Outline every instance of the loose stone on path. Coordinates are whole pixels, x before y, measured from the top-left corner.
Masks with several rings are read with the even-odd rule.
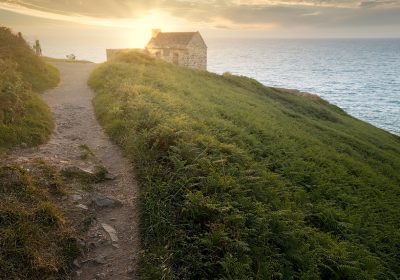
[[[119,240],[117,234],[116,230],[111,226],[107,224],[103,223],[101,224],[104,230],[109,234],[110,238],[113,243],[118,243]]]
[[[95,196],[94,201],[95,205],[101,208],[110,208],[120,206],[122,205],[122,202],[114,198],[105,196],[101,194],[97,193]]]

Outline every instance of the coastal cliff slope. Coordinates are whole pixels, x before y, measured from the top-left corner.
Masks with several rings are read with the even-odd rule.
[[[97,116],[112,139],[122,147],[135,166],[141,188],[141,236],[142,240],[141,265],[142,279],[397,279],[400,275],[400,212],[400,138],[351,116],[339,108],[313,95],[267,87],[252,79],[229,74],[219,75],[203,71],[190,70],[154,59],[142,54],[132,52],[118,55],[111,61],[101,65],[92,74],[89,84],[97,93],[94,103]]]

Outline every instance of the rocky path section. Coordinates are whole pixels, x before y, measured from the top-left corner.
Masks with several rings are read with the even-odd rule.
[[[93,93],[87,85],[88,77],[96,64],[72,63],[55,63],[61,73],[61,82],[58,87],[45,93],[43,97],[53,112],[56,124],[56,129],[50,141],[46,144],[34,149],[25,149],[17,151],[11,156],[18,161],[22,162],[40,158],[59,168],[65,176],[75,178],[76,183],[69,193],[60,203],[63,208],[68,210],[67,205],[73,205],[75,210],[83,212],[88,218],[88,229],[81,241],[83,250],[81,258],[73,262],[76,268],[72,278],[85,280],[102,279],[116,279],[121,280],[136,279],[136,269],[137,255],[139,250],[138,215],[137,203],[138,189],[131,165],[123,156],[119,148],[110,141],[96,120],[92,103]]]

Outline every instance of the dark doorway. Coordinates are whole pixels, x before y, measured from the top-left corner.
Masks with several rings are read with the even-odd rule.
[[[179,64],[179,54],[178,53],[174,53],[173,56],[173,63],[175,64]]]

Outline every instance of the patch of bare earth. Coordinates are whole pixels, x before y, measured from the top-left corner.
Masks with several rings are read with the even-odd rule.
[[[56,128],[51,139],[47,144],[31,149],[20,149],[7,155],[7,161],[22,165],[26,165],[38,158],[57,168],[64,175],[68,188],[68,194],[59,199],[58,204],[70,218],[79,217],[80,225],[75,225],[81,234],[82,256],[74,262],[75,269],[70,279],[116,279],[121,280],[137,278],[137,256],[139,251],[138,212],[138,188],[131,165],[123,156],[119,148],[109,140],[96,120],[92,104],[93,93],[87,85],[88,77],[96,64],[68,63],[55,63],[61,73],[61,82],[58,87],[45,93],[43,97],[53,112],[56,124]]]

